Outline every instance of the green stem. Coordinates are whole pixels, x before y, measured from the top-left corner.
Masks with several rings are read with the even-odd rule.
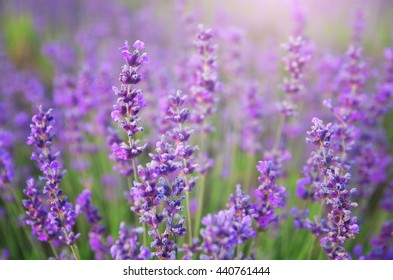
[[[198,209],[195,221],[194,234],[194,236],[199,236],[199,230],[203,212],[204,197],[205,181],[205,176],[202,176],[200,185],[198,201]]]
[[[50,241],[48,242],[51,248],[52,252],[53,252],[56,259],[59,259],[59,257],[54,247],[53,246],[52,242]]]
[[[193,240],[192,234],[192,230],[191,215],[190,202],[189,193],[187,190],[186,195],[186,202],[187,214],[187,218],[188,234],[189,244],[192,245],[192,238]]]
[[[276,137],[275,139],[273,151],[277,151],[280,145],[281,139],[283,133],[283,129],[286,118],[283,115],[280,119],[279,125],[278,129],[276,133]]]
[[[70,247],[73,254],[75,258],[75,260],[80,260],[80,259],[77,247],[73,245],[70,246]]]

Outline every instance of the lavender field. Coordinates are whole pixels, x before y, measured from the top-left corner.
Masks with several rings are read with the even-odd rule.
[[[355,259],[380,260],[393,258],[393,1],[265,0],[203,0],[126,0],[122,1],[0,0],[0,259],[43,259],[190,260],[276,259],[293,260],[325,259],[338,260]]]

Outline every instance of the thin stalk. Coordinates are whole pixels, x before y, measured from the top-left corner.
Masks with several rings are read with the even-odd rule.
[[[195,222],[194,232],[194,236],[198,236],[200,225],[202,219],[203,209],[204,196],[205,190],[205,186],[206,174],[201,175],[200,186],[198,201],[198,208],[196,217]],[[205,149],[205,140],[206,136],[202,131],[201,144],[201,151],[204,151]]]
[[[279,147],[281,140],[283,132],[283,129],[286,118],[285,116],[281,116],[278,129],[276,133],[276,136],[274,144],[274,151],[276,151],[280,148]]]
[[[76,246],[77,245],[72,244],[74,245],[70,245],[71,250],[75,258],[75,260],[79,260],[80,259],[78,249]],[[66,238],[67,242],[70,240],[69,236],[67,232],[67,231],[64,226],[62,228]],[[64,221],[61,215],[58,215],[58,216],[61,221],[62,226],[64,223]]]
[[[56,259],[59,259],[59,257],[51,241],[48,242],[52,251],[53,252]]]
[[[187,218],[188,234],[189,244],[192,245],[192,228],[191,217],[190,202],[189,193],[187,190],[186,195],[186,202],[187,214]]]
[[[205,175],[201,177],[201,179],[200,190],[198,200],[198,209],[195,221],[194,234],[194,236],[198,236],[200,225],[202,219],[203,209],[204,196],[205,182]]]

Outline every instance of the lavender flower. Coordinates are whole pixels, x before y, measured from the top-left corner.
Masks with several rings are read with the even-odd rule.
[[[234,255],[236,246],[243,243],[247,240],[255,237],[256,235],[255,231],[251,228],[252,219],[249,215],[243,216],[237,216],[233,208],[230,210],[224,210],[212,215],[210,214],[203,218],[202,223],[205,227],[200,232],[203,239],[202,243],[202,247],[204,254],[200,256],[203,259],[232,259],[237,256]]]
[[[199,165],[195,162],[194,155],[195,151],[199,148],[196,146],[192,146],[188,141],[191,135],[194,131],[187,126],[185,126],[189,118],[189,110],[184,107],[187,97],[186,95],[182,95],[181,91],[177,91],[176,95],[172,95],[169,97],[170,103],[170,107],[168,108],[167,115],[165,119],[170,122],[178,125],[178,127],[174,127],[169,131],[169,135],[175,142],[176,147],[175,154],[180,161],[181,161],[181,165],[179,167],[182,175],[186,182],[185,190],[189,192],[193,190],[197,178],[190,176],[195,172]]]
[[[326,213],[326,217],[321,217],[320,221],[316,220],[314,223],[306,222],[306,226],[316,237],[320,238],[322,248],[330,259],[346,259],[350,258],[349,253],[345,251],[344,246],[345,241],[349,239],[354,239],[359,230],[356,219],[351,212],[351,208],[356,207],[358,204],[351,201],[351,197],[356,190],[348,188],[352,176],[348,173],[343,174],[344,170],[340,157],[336,156],[331,149],[326,149],[333,146],[331,142],[333,131],[330,123],[325,126],[321,120],[313,117],[311,131],[307,132],[308,136],[305,140],[319,149],[311,154],[313,160],[307,162],[315,166],[310,166],[310,170],[314,170],[319,173],[317,182],[311,182],[312,190],[312,199],[322,203],[322,216]]]
[[[127,41],[122,49],[122,56],[127,64],[123,66],[121,73],[119,75],[119,80],[122,85],[120,89],[113,87],[113,91],[118,98],[111,115],[114,122],[118,123],[120,127],[124,130],[128,137],[128,143],[124,142],[111,144],[114,157],[121,160],[133,160],[141,154],[146,147],[146,145],[140,145],[139,140],[135,140],[133,137],[139,132],[143,131],[143,129],[139,124],[140,119],[138,114],[146,105],[144,100],[142,91],[131,86],[138,84],[142,79],[139,73],[140,68],[147,60],[147,53],[140,53],[144,48],[144,42],[137,40],[133,46],[135,50],[131,53],[129,49],[130,47]]]
[[[263,127],[261,126],[261,122],[264,112],[264,102],[262,98],[258,93],[258,88],[255,82],[250,86],[244,99],[244,107],[246,115],[245,123],[242,130],[243,139],[240,143],[243,150],[250,154],[255,154],[261,151],[260,138],[263,131]]]
[[[276,179],[277,174],[275,170],[275,167],[271,161],[260,161],[257,166],[257,170],[261,173],[258,179],[261,184],[255,192],[255,196],[256,200],[252,207],[254,212],[252,216],[258,224],[262,229],[267,229],[270,223],[279,220],[275,213],[276,208],[281,208],[285,206],[286,197],[286,193],[285,188],[276,184]]]
[[[0,256],[0,260],[5,260],[10,259],[11,256],[9,250],[7,249],[2,249],[1,252]]]
[[[0,146],[0,194],[4,192],[5,190],[4,188],[13,180],[14,176],[14,167],[13,162],[11,156],[8,151],[4,149]]]
[[[227,204],[227,209],[228,209],[233,212],[236,217],[238,217],[242,218],[246,216],[250,216],[254,213],[254,209],[252,204],[250,202],[250,196],[245,194],[242,190],[241,185],[237,185],[235,193],[230,196],[229,201]]]
[[[193,76],[192,84],[190,88],[191,102],[193,109],[194,109],[191,114],[191,120],[200,126],[200,129],[205,133],[209,133],[212,129],[211,125],[207,123],[206,119],[214,113],[216,109],[215,105],[218,100],[216,93],[219,87],[218,77],[215,53],[216,51],[216,47],[212,42],[214,37],[212,29],[203,29],[203,26],[199,26],[199,31],[196,37],[195,45],[197,49],[198,57]]]
[[[384,195],[381,201],[381,206],[384,210],[389,212],[393,212],[393,198],[392,200],[393,194],[393,182],[392,180],[387,186],[384,192]]]
[[[53,129],[54,119],[51,113],[51,109],[45,112],[40,106],[39,113],[32,117],[31,132],[26,144],[34,146],[35,151],[32,154],[32,159],[36,161],[38,166],[43,173],[42,179],[45,184],[42,190],[42,197],[49,202],[48,217],[50,220],[50,225],[54,226],[57,235],[57,239],[61,242],[71,246],[75,243],[80,234],[75,234],[72,230],[76,220],[77,214],[72,208],[72,204],[67,202],[67,198],[59,187],[63,176],[65,172],[62,168],[61,164],[56,160],[58,154],[52,152],[52,142],[55,135]],[[25,207],[30,210],[35,207],[35,211],[40,211],[36,207],[42,204],[36,199],[37,192],[33,186],[28,184],[28,188],[24,191],[29,194],[30,200],[24,202]],[[38,203],[33,203],[34,199]],[[45,227],[45,223],[40,226]],[[41,190],[38,191],[41,195]]]
[[[287,95],[284,100],[279,107],[282,114],[286,117],[291,117],[294,113],[295,110],[294,99],[303,89],[301,81],[306,63],[310,60],[311,56],[310,52],[308,48],[307,43],[305,39],[301,37],[290,37],[288,43],[282,45],[287,54],[283,59],[285,66],[285,70],[288,72],[289,76],[288,78],[284,78],[283,82],[281,86],[281,90]]]
[[[385,50],[384,55],[385,68],[384,75],[382,82],[377,84],[377,94],[375,99],[376,103],[375,110],[376,110],[375,115],[378,116],[384,115],[388,112],[392,105],[393,89],[393,49],[389,48]]]
[[[133,260],[131,259],[138,260],[149,259],[151,256],[149,249],[143,246],[140,246],[138,240],[138,235],[144,230],[140,228],[134,229],[128,228],[124,222],[120,223],[119,235],[119,239],[115,243],[110,249],[112,257],[117,260]]]
[[[97,146],[94,144],[88,141],[89,136],[94,135],[89,126],[89,115],[91,115],[95,105],[93,97],[96,93],[93,88],[92,84],[94,83],[91,70],[83,70],[77,79],[71,76],[62,76],[55,81],[55,103],[62,109],[64,128],[61,132],[60,138],[64,147],[68,150],[70,154],[74,156],[71,163],[73,169],[80,171],[86,171],[90,164],[86,156],[97,151]]]
[[[392,260],[393,258],[393,223],[390,221],[384,223],[381,229],[380,234],[380,235],[373,239],[371,242],[372,249],[366,257],[366,259],[377,260]]]
[[[175,95],[169,97],[170,103],[165,120],[174,124],[173,128],[164,135],[162,135],[160,140],[156,144],[155,153],[148,153],[151,160],[145,167],[139,165],[138,169],[139,181],[135,181],[130,193],[130,198],[132,202],[131,210],[140,216],[140,222],[145,223],[150,229],[148,234],[154,238],[151,246],[156,248],[157,252],[152,252],[152,255],[162,259],[173,259],[175,256],[177,245],[173,240],[185,235],[186,231],[185,224],[185,218],[181,213],[184,209],[182,202],[195,185],[196,178],[190,176],[196,169],[197,165],[194,163],[193,154],[196,148],[187,143],[193,130],[184,125],[189,116],[189,111],[184,106],[186,96],[182,96],[179,90]],[[160,232],[160,224],[165,223],[165,228],[163,232]],[[160,205],[163,205],[163,210],[160,210]]]
[[[36,236],[39,241],[50,241],[55,240],[57,236],[60,232],[60,228],[51,220],[55,218],[52,213],[48,212],[43,201],[42,191],[40,191],[40,187],[36,185],[34,180],[35,179],[31,178],[26,181],[27,187],[23,191],[28,199],[23,200],[23,206],[27,209],[26,214],[28,218],[25,221],[27,225],[31,226],[33,236]]]
[[[83,214],[88,222],[92,227],[89,233],[89,241],[91,249],[95,252],[95,259],[104,259],[109,253],[110,249],[114,242],[112,237],[108,236],[106,239],[106,245],[103,241],[104,237],[105,228],[100,222],[102,219],[98,212],[98,209],[94,207],[91,201],[91,194],[92,194],[90,190],[85,189],[78,197],[77,196],[75,210],[77,214]]]
[[[100,222],[102,219],[98,212],[98,209],[94,207],[91,201],[91,194],[92,194],[90,190],[85,189],[77,198],[76,201],[75,210],[77,214],[84,214],[86,219],[88,223],[94,225]]]

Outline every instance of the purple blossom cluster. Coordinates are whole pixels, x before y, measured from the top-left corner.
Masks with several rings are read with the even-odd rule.
[[[367,260],[389,260],[393,259],[393,223],[390,221],[386,221],[382,226],[380,230],[380,234],[372,239],[370,243],[371,249],[368,254],[364,254],[362,245],[357,246],[354,250],[354,254],[360,259]]]
[[[288,43],[282,45],[287,54],[283,59],[285,66],[285,71],[290,75],[284,79],[281,85],[281,89],[286,95],[285,99],[282,102],[279,107],[282,114],[286,117],[290,117],[294,115],[296,108],[295,100],[299,94],[303,89],[303,86],[301,81],[303,76],[305,66],[311,58],[310,50],[305,39],[301,37],[290,37]]]
[[[75,79],[69,75],[63,75],[55,80],[54,85],[56,89],[54,93],[54,102],[58,107],[62,109],[62,114],[63,130],[61,131],[60,138],[62,143],[71,155],[75,156],[72,161],[72,168],[79,171],[83,172],[88,169],[90,164],[87,158],[88,155],[97,152],[97,146],[91,142],[87,141],[88,135],[94,133],[88,133],[92,130],[88,125],[88,119],[95,105],[93,94],[94,94],[93,85],[93,78],[90,71],[85,70]]]
[[[28,218],[25,222],[32,227],[32,233],[36,235],[40,241],[51,241],[52,238],[62,243],[72,246],[81,234],[76,234],[71,230],[76,221],[77,215],[71,203],[67,201],[67,197],[60,188],[60,184],[65,173],[60,162],[57,159],[58,153],[53,152],[52,147],[54,136],[54,119],[51,113],[52,110],[45,111],[40,106],[38,114],[32,117],[31,132],[26,144],[34,146],[34,150],[31,157],[36,163],[43,175],[40,179],[44,185],[43,187],[36,186],[33,179],[29,179],[23,193],[29,198],[24,200],[23,204],[27,211]]]
[[[261,137],[264,128],[260,124],[262,119],[264,115],[264,100],[258,93],[259,88],[255,82],[250,85],[246,95],[245,94],[244,107],[246,113],[247,111],[245,123],[242,130],[243,140],[240,142],[243,150],[251,154],[256,154],[263,150],[259,140]]]
[[[319,119],[313,117],[311,131],[307,132],[308,136],[305,141],[315,146],[318,149],[312,153],[311,158],[307,163],[311,165],[305,170],[316,172],[318,175],[314,177],[306,177],[298,182],[298,189],[297,193],[300,197],[321,203],[321,219],[314,222],[307,220],[301,223],[301,217],[304,213],[295,212],[295,224],[308,229],[319,239],[326,254],[330,259],[349,259],[350,255],[344,248],[345,241],[349,239],[354,239],[359,232],[359,227],[357,223],[357,218],[353,216],[351,209],[357,206],[357,203],[351,201],[351,197],[356,190],[348,188],[352,176],[344,169],[340,156],[335,155],[334,151],[330,148],[333,144],[331,138],[334,132],[330,123],[326,125]],[[307,172],[306,176],[311,173]]]
[[[204,133],[208,133],[212,130],[212,126],[207,122],[207,118],[213,114],[216,110],[216,104],[218,101],[217,91],[219,90],[220,86],[218,79],[216,56],[216,50],[217,46],[213,44],[214,34],[212,29],[204,29],[203,26],[199,26],[199,31],[196,36],[195,46],[197,51],[197,56],[194,57],[195,61],[193,61],[194,69],[192,80],[189,91],[191,99],[190,103],[193,105],[193,110],[191,113],[191,120],[199,126],[198,128]]]
[[[143,232],[143,228],[137,228],[135,229],[129,228],[123,221],[120,225],[119,234],[119,238],[110,249],[111,254],[113,259],[120,260],[140,260],[147,259],[151,258],[151,254],[148,248],[143,246],[139,246],[138,239],[138,234]]]
[[[200,246],[196,246],[199,244],[195,241],[192,248],[196,251],[190,251],[191,256],[196,252],[202,251],[201,255],[201,259],[241,259],[250,257],[239,250],[239,246],[244,244],[257,237],[257,231],[253,224],[253,218],[261,215],[257,211],[262,208],[258,208],[258,202],[254,205],[250,200],[250,196],[245,194],[242,190],[241,186],[237,184],[235,193],[231,195],[227,204],[227,208],[214,214],[209,214],[203,218],[202,223],[205,227],[200,232],[202,239]]]
[[[13,162],[11,156],[8,152],[7,150],[0,148],[0,193],[2,193],[6,190],[4,188],[9,184],[10,184],[14,177],[14,167]]]
[[[214,215],[210,214],[203,218],[202,223],[206,228],[201,229],[201,235],[203,239],[202,246],[204,254],[200,255],[202,259],[228,260],[236,258],[235,253],[236,246],[243,243],[247,240],[255,237],[256,234],[252,227],[252,218],[248,215],[244,216],[240,215],[236,215],[233,208],[228,210],[222,210],[215,214]]]
[[[141,81],[141,75],[139,71],[141,67],[147,60],[147,53],[141,53],[145,45],[142,41],[137,40],[133,45],[134,49],[131,53],[129,44],[127,40],[122,48],[122,56],[126,63],[123,67],[121,72],[119,75],[119,80],[122,84],[120,89],[113,87],[113,91],[118,98],[111,115],[114,122],[118,123],[119,127],[127,134],[128,140],[127,142],[112,138],[112,150],[114,157],[119,164],[118,166],[122,166],[124,161],[128,161],[133,160],[141,154],[146,147],[146,145],[141,145],[139,140],[135,139],[135,135],[139,132],[143,131],[143,127],[139,126],[140,119],[138,113],[146,106],[146,102],[144,100],[142,90],[132,87]],[[133,163],[133,167],[135,170],[135,163]],[[126,174],[128,172],[121,172]]]
[[[108,257],[111,247],[114,242],[113,238],[110,236],[104,238],[105,228],[100,222],[102,221],[102,217],[99,215],[99,211],[92,203],[91,198],[92,192],[86,189],[77,197],[76,201],[75,210],[78,215],[83,214],[88,223],[92,226],[89,233],[89,243],[91,248],[95,253],[95,259],[104,259]]]
[[[130,196],[133,201],[133,205],[131,209],[140,216],[140,222],[145,223],[150,229],[148,233],[154,238],[151,246],[156,248],[157,251],[151,254],[161,259],[172,259],[176,257],[177,245],[173,240],[186,235],[185,218],[182,214],[184,208],[182,202],[193,188],[197,179],[191,175],[196,171],[197,165],[193,159],[193,155],[196,148],[189,144],[188,141],[193,131],[184,124],[189,119],[189,110],[183,106],[187,97],[177,90],[176,95],[169,96],[170,104],[165,119],[175,125],[172,130],[168,131],[166,135],[162,135],[160,140],[156,144],[156,154],[148,153],[151,160],[145,167],[138,165],[138,176],[140,181],[134,181],[134,188],[131,188]],[[165,223],[165,229],[163,233],[159,232],[161,223]],[[165,205],[164,210],[159,210],[161,204]]]
[[[276,184],[277,174],[276,167],[272,161],[260,161],[257,166],[257,170],[260,172],[260,176],[258,178],[260,185],[255,192],[255,202],[253,205],[254,212],[251,216],[254,218],[261,229],[267,229],[270,223],[276,222],[278,218],[276,215],[275,211],[277,208],[281,208],[285,206],[286,198],[286,191],[284,187]]]

